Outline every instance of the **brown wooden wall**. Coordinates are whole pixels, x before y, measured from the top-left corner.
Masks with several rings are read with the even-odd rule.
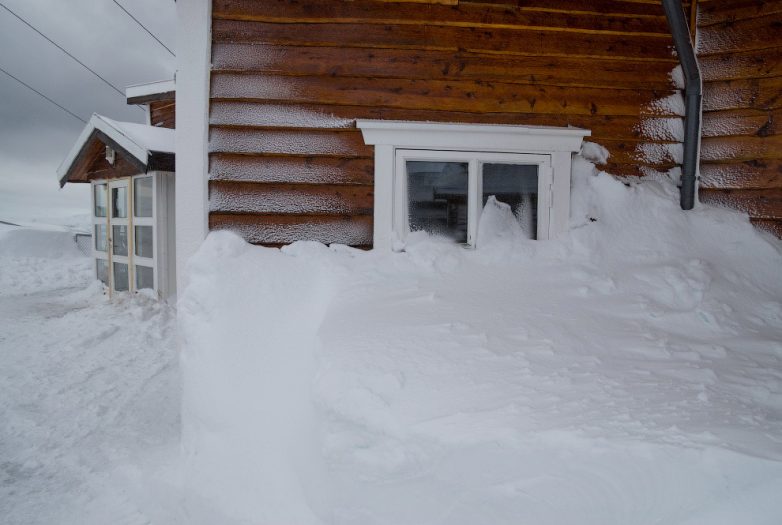
[[[171,99],[172,100],[163,100],[153,101],[149,103],[150,113],[150,121],[151,125],[175,129],[175,100]]]
[[[698,54],[704,80],[704,112],[701,160],[701,200],[733,207],[748,212],[754,223],[782,237],[782,111],[782,0],[700,0],[698,14]]]
[[[667,170],[677,164],[682,124],[676,107],[659,101],[678,95],[669,74],[678,63],[660,0],[489,0],[426,2],[321,0],[314,2],[291,0],[214,0],[210,119],[210,227],[235,229],[254,243],[278,244],[305,239],[361,245],[371,245],[373,153],[355,127],[355,118],[482,123],[576,126],[592,129],[592,140],[606,146],[612,154],[606,169],[616,174],[639,174],[644,169]]]

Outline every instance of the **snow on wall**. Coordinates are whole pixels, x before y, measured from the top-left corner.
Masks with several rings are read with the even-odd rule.
[[[243,222],[232,223],[224,227],[220,225],[213,225],[212,230],[218,230],[227,229],[239,235],[249,243],[278,243],[283,244],[296,242],[302,239],[307,239],[320,242],[328,242],[356,246],[364,246],[371,245],[372,239],[372,225],[371,218],[365,221],[353,220],[349,221],[339,218],[321,218],[316,221],[301,219],[306,222],[297,223],[288,221],[282,222],[271,218],[255,221],[251,223]]]
[[[279,153],[291,155],[340,155],[355,156],[357,139],[361,140],[358,132],[340,133],[305,133],[294,131],[277,132],[256,130],[243,130],[239,131],[225,128],[212,128],[209,143],[209,153],[226,152],[243,154],[256,153]]]
[[[684,140],[684,124],[682,118],[643,118],[636,128],[640,135],[648,139],[654,140],[671,141],[678,141],[680,142]]]
[[[645,137],[659,140],[676,141],[676,143],[639,143],[635,146],[634,155],[635,160],[647,164],[663,164],[672,163],[681,164],[683,156],[683,150],[684,128],[683,119],[651,117],[642,118],[637,130]],[[682,91],[667,96],[653,101],[645,108],[648,113],[654,114],[677,115],[683,117],[685,113],[685,106]],[[683,81],[681,67],[677,66],[671,73],[671,80],[681,89]]]
[[[672,115],[685,116],[685,108],[684,99],[681,92],[677,92],[662,98],[653,101],[647,105],[646,110],[652,114]]]
[[[674,163],[681,164],[683,157],[683,143],[637,143],[635,150],[635,156],[638,161],[654,164]]]
[[[349,214],[356,211],[355,206],[348,198],[336,192],[313,193],[311,190],[281,189],[274,187],[267,189],[262,185],[241,185],[239,190],[234,189],[234,185],[225,187],[213,185],[210,190],[210,211],[215,212],[240,213],[291,213],[295,214],[318,213]]]
[[[210,118],[210,125],[235,125],[304,128],[349,128],[354,127],[354,121],[329,114],[294,105],[243,103],[226,103],[214,102],[211,107]]]
[[[281,157],[264,159],[264,162],[257,162],[240,157],[219,156],[211,158],[210,176],[211,180],[222,181],[274,182],[289,183],[320,183],[324,184],[349,182],[353,183],[360,182],[372,183],[373,165],[371,160],[355,159],[306,159]],[[364,170],[365,178],[358,180],[351,169]]]

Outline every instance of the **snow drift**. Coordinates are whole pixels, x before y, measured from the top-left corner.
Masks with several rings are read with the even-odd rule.
[[[571,234],[557,241],[535,242],[512,230],[499,207],[493,212],[496,228],[483,227],[478,250],[468,250],[422,233],[412,234],[403,253],[377,253],[302,242],[280,250],[252,247],[230,233],[212,233],[190,265],[190,285],[179,304],[184,385],[183,421],[187,518],[188,523],[505,524],[777,523],[782,506],[782,306],[781,243],[753,229],[744,215],[702,205],[692,212],[678,210],[676,188],[666,177],[621,182],[579,159],[574,179]]]

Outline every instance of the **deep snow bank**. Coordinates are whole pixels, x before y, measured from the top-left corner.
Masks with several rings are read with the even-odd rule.
[[[498,209],[495,228],[478,250],[467,250],[420,234],[412,236],[403,254],[381,254],[301,242],[281,251],[252,247],[229,233],[212,233],[190,266],[191,284],[180,302],[185,396],[183,416],[189,522],[389,524],[414,523],[617,523],[736,523],[776,523],[782,507],[776,495],[782,490],[782,261],[779,242],[753,229],[745,217],[730,211],[702,206],[688,214],[678,209],[675,187],[665,179],[624,183],[580,162],[573,184],[572,233],[564,240],[531,242],[509,230]]]
[[[72,233],[63,228],[37,229],[0,225],[0,282],[0,295],[14,295],[63,288],[77,287],[86,285],[90,275],[91,260],[78,249]]]

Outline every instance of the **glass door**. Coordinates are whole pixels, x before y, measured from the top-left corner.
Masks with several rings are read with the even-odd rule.
[[[111,289],[118,292],[130,290],[130,268],[131,258],[129,248],[129,235],[130,231],[129,214],[130,202],[129,183],[127,179],[109,181],[108,185],[109,193],[109,236]]]

